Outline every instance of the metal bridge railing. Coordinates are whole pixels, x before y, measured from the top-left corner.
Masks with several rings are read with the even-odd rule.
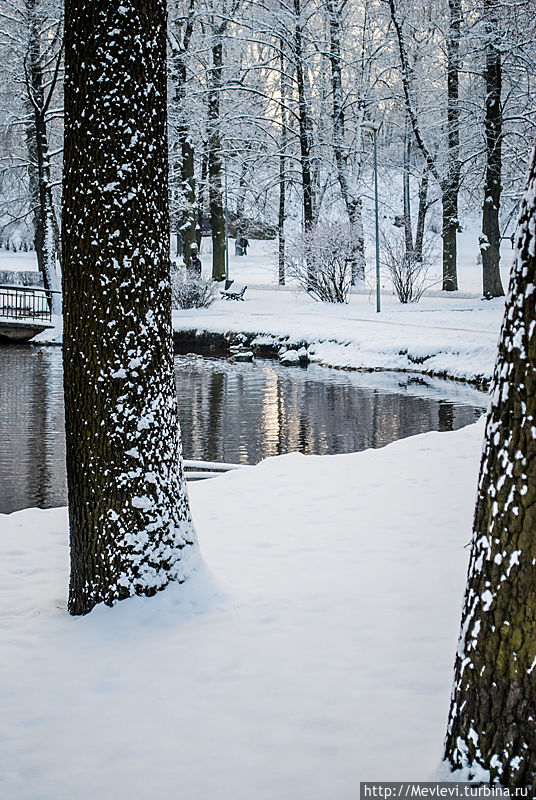
[[[0,317],[16,320],[22,320],[51,321],[52,315],[51,309],[52,291],[39,287],[29,287],[0,285]]]

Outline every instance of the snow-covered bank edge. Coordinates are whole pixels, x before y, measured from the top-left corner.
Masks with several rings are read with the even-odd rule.
[[[391,348],[386,347],[384,342],[381,350],[374,350],[370,342],[364,344],[355,340],[339,341],[333,338],[306,338],[282,334],[274,334],[258,331],[216,330],[201,328],[179,327],[174,323],[174,344],[176,352],[193,352],[227,356],[232,355],[231,348],[239,345],[252,351],[256,357],[279,358],[286,355],[289,365],[303,365],[309,361],[329,368],[369,372],[388,371],[419,374],[469,383],[480,389],[488,390],[493,368],[476,372],[474,364],[465,365],[463,355],[458,348],[440,347],[434,352],[423,352],[422,344],[413,344],[400,350],[394,341]],[[293,358],[288,357],[299,353],[300,357]]]
[[[275,302],[272,292],[255,292],[249,302],[232,306],[217,301],[210,309],[195,309],[173,313],[173,331],[175,351],[230,356],[231,348],[238,345],[251,350],[255,356],[276,358],[290,350],[288,363],[303,364],[309,361],[331,368],[365,371],[390,371],[419,374],[465,382],[487,390],[493,373],[502,308],[487,307],[484,315],[471,306],[452,309],[434,305],[419,312],[387,308],[381,319],[365,316],[371,312],[365,307],[357,306],[337,310],[320,308],[291,297]],[[31,343],[37,346],[62,344],[61,318],[54,318],[55,327],[37,336]],[[301,359],[295,355],[301,350]]]

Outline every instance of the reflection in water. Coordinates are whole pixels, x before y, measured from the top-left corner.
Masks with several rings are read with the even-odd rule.
[[[271,361],[261,361],[254,364],[233,364],[224,360],[203,358],[199,356],[178,356],[176,360],[183,445],[186,457],[253,463],[264,457],[295,451],[320,454],[358,451],[370,447],[380,447],[399,438],[430,430],[452,430],[473,422],[485,408],[487,396],[477,390],[449,382],[388,373],[360,373],[331,370],[312,365],[307,369],[282,367]]]
[[[46,348],[42,350],[27,346],[3,345],[0,349],[0,512],[6,513],[29,506],[51,507],[66,504],[66,492],[64,472],[65,452],[63,426],[63,398],[61,352],[59,348]]]
[[[209,359],[193,355],[175,357],[184,455],[189,458],[254,464],[265,457],[293,451],[321,454],[350,452],[384,445],[399,438],[431,430],[452,430],[475,421],[485,408],[488,396],[462,384],[391,373],[361,373],[333,370],[311,365],[307,369],[283,367],[272,361],[258,361],[254,364],[236,364],[223,359]],[[49,507],[66,504],[61,349],[6,345],[0,347],[0,514],[31,506]]]

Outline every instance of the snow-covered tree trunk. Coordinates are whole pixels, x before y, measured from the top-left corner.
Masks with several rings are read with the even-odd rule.
[[[245,213],[246,201],[247,175],[248,168],[247,161],[243,160],[240,166],[238,185],[236,193],[236,246],[242,255],[245,255],[242,251],[241,240],[247,237],[247,228],[244,217]],[[243,154],[247,156],[248,147],[246,146]]]
[[[482,258],[483,284],[483,297],[491,298],[504,295],[499,266],[500,262],[500,234],[499,219],[502,173],[502,109],[501,104],[502,82],[502,61],[499,38],[498,12],[495,0],[484,0],[485,26],[485,117],[484,124],[486,144],[486,167],[482,224],[482,235],[480,239],[480,247]]]
[[[445,758],[452,768],[465,770],[466,777],[483,769],[489,772],[491,780],[509,788],[524,787],[536,791],[536,728],[534,720],[536,705],[536,323],[535,303],[536,267],[536,148],[533,152],[528,183],[520,214],[515,260],[496,367],[481,467],[471,553],[446,744]]]
[[[208,186],[209,158],[208,145],[205,141],[202,148],[200,173],[200,177],[197,183],[197,246],[201,246],[203,226],[204,215],[206,204],[206,197],[208,193]]]
[[[184,581],[195,559],[195,538],[182,471],[171,336],[166,90],[166,9],[164,0],[95,0],[90,4],[67,0],[65,26],[66,65],[63,242],[65,331],[64,336],[64,371],[71,562],[69,609],[72,614],[87,614],[97,602],[110,604],[134,594],[152,595],[172,581]]]
[[[457,190],[453,185],[449,184],[448,186],[443,186],[441,195],[442,209],[443,270],[442,287],[443,291],[456,291],[458,288],[457,271],[457,234],[459,222],[458,219],[458,194]]]

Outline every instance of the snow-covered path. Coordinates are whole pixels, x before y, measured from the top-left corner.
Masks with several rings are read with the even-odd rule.
[[[136,598],[111,609],[98,608],[88,618],[72,619],[65,612],[68,566],[65,510],[29,510],[1,517],[0,705],[2,712],[0,795],[15,800],[109,800],[190,797],[200,800],[355,800],[361,780],[428,779],[440,760],[459,623],[483,427],[480,423],[454,433],[432,433],[404,440],[379,450],[332,457],[289,455],[189,487],[204,563],[194,578],[149,600]]]

